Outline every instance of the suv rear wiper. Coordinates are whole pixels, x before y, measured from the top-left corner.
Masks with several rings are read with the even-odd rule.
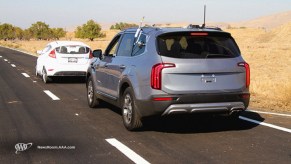
[[[211,57],[209,58],[215,57],[213,58],[218,57],[225,57],[229,58],[232,57],[232,56],[224,54],[215,54],[207,53],[206,57],[204,58],[208,58]]]

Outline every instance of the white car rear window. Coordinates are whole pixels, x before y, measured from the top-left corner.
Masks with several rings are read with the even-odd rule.
[[[62,54],[85,54],[89,53],[90,49],[89,47],[78,45],[69,45],[65,46],[61,46],[56,48],[56,52]]]

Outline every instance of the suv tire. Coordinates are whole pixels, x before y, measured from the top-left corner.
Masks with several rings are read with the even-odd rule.
[[[131,87],[128,87],[125,91],[122,97],[122,116],[124,125],[129,131],[133,131],[137,129],[142,127],[142,123],[140,117],[137,112],[137,108],[135,104],[135,98],[132,90]]]
[[[88,104],[90,108],[94,108],[98,106],[99,104],[99,100],[97,98],[97,94],[95,90],[95,86],[91,76],[88,78],[87,85],[87,98]]]

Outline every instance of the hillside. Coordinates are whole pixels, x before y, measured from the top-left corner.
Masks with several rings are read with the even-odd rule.
[[[287,11],[285,12],[279,13],[271,15],[261,17],[246,21],[237,22],[231,23],[231,26],[234,27],[244,27],[261,28],[272,29],[276,27],[280,26],[286,23],[291,22],[291,11]]]
[[[212,26],[219,27],[225,29],[230,27],[235,28],[243,28],[241,27],[248,28],[260,28],[268,30],[270,30],[285,24],[291,22],[291,11],[287,11],[285,12],[279,13],[261,17],[252,19],[251,20],[236,22],[206,22],[207,27],[208,26]],[[182,22],[178,23],[167,23],[155,24],[159,27],[186,27],[190,24],[201,24],[201,21],[200,23],[194,22]]]

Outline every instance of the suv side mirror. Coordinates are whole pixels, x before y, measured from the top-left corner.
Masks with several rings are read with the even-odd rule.
[[[145,46],[145,43],[141,41],[138,41],[137,44],[139,48],[143,48],[141,47]]]
[[[98,50],[94,50],[93,53],[93,57],[94,57],[98,58],[102,60],[103,59],[102,50],[100,49],[96,49]]]

